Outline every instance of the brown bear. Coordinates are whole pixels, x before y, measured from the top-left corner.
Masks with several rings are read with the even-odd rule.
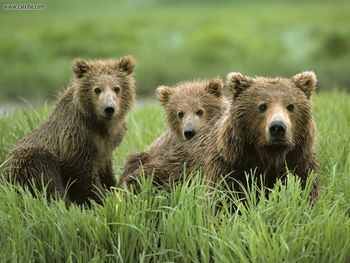
[[[120,143],[126,131],[126,116],[134,103],[135,96],[133,70],[135,65],[134,61],[129,55],[117,60],[98,60],[86,61],[79,59],[73,60],[72,67],[75,76],[71,85],[61,93],[52,113],[44,123],[18,143],[14,150],[10,153],[5,165],[5,175],[11,181],[27,187],[33,192],[32,184],[41,191],[44,185],[48,197],[63,196],[67,187],[66,202],[89,203],[91,199],[101,204],[102,200],[101,195],[104,190],[116,185],[114,174],[112,168],[112,152]]]
[[[227,101],[223,96],[224,84],[220,78],[215,78],[210,80],[199,80],[182,82],[173,87],[161,86],[157,88],[156,93],[157,98],[161,103],[164,108],[169,128],[166,132],[154,141],[144,152],[135,153],[129,155],[123,169],[119,185],[121,186],[136,182],[141,172],[143,165],[155,158],[163,151],[168,151],[180,141],[187,141],[191,139],[202,129],[220,117],[227,105]]]
[[[316,75],[312,72],[304,72],[294,76],[290,79],[284,78],[268,78],[260,77],[252,78],[236,73],[229,74],[227,78],[227,84],[233,95],[232,103],[223,115],[214,125],[200,131],[193,140],[185,144],[180,142],[168,152],[164,152],[154,160],[143,167],[145,174],[153,173],[155,183],[165,186],[170,182],[177,182],[181,177],[185,164],[187,171],[195,172],[202,168],[203,175],[211,186],[225,178],[227,185],[240,192],[240,185],[246,186],[246,172],[255,171],[255,176],[263,180],[265,186],[271,188],[278,179],[286,175],[287,169],[300,178],[302,186],[305,187],[306,181],[310,173],[319,171],[319,165],[316,150],[316,130],[313,120],[312,114],[311,95],[316,85]],[[316,200],[319,192],[318,177],[314,181],[311,196],[312,200]]]

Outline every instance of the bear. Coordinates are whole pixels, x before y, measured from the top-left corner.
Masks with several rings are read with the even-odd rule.
[[[168,188],[170,183],[176,183],[182,180],[184,168],[191,175],[200,171],[209,189],[216,187],[218,183],[224,181],[227,186],[237,192],[242,193],[243,188],[247,187],[246,173],[254,171],[257,182],[263,181],[265,187],[272,188],[278,178],[283,179],[288,171],[292,171],[294,175],[300,178],[301,185],[304,189],[310,172],[316,174],[309,197],[312,202],[317,201],[319,194],[319,180],[317,175],[320,168],[316,148],[316,127],[313,120],[311,95],[316,87],[317,80],[315,73],[306,71],[289,78],[248,77],[238,73],[230,73],[227,77],[227,85],[232,94],[232,101],[220,118],[214,124],[200,131],[192,140],[185,144],[180,142],[169,151],[162,153],[154,160],[143,167],[145,174],[153,174],[153,180],[161,187]]]
[[[190,140],[202,129],[210,125],[215,120],[220,117],[227,105],[227,100],[223,97],[224,85],[222,79],[217,77],[210,80],[197,80],[181,82],[177,84],[173,87],[161,86],[156,89],[156,97],[164,108],[165,114],[169,129],[152,143],[145,151],[131,154],[128,156],[121,174],[121,178],[118,184],[120,186],[132,184],[137,184],[137,179],[142,172],[142,166],[156,158],[160,152],[169,150],[180,141],[186,141]]]
[[[75,59],[72,63],[72,70],[74,74],[72,82],[59,96],[52,112],[46,121],[30,134],[18,142],[17,146],[10,152],[5,165],[5,177],[12,182],[27,187],[34,194],[34,187],[40,191],[45,191],[47,198],[64,198],[67,204],[73,203],[90,205],[92,200],[100,204],[103,204],[103,193],[112,187],[116,186],[116,180],[112,168],[112,152],[121,142],[127,130],[126,116],[133,106],[135,99],[135,93],[133,72],[135,65],[134,59],[130,56],[125,56],[117,60],[91,60]]]

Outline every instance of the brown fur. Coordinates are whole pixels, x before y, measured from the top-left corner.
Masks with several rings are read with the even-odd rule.
[[[203,130],[192,140],[186,144],[180,143],[145,166],[144,170],[146,174],[154,172],[154,181],[163,186],[171,182],[180,181],[184,163],[188,171],[198,171],[202,166],[204,175],[210,185],[217,183],[225,176],[227,184],[239,191],[239,184],[246,185],[245,172],[254,171],[256,176],[262,178],[266,187],[272,187],[278,178],[282,178],[286,173],[286,167],[301,179],[302,186],[304,187],[309,173],[313,171],[317,173],[320,170],[316,150],[316,130],[312,116],[312,109],[310,96],[316,85],[316,78],[313,72],[304,72],[289,79],[281,78],[252,78],[243,76],[238,73],[232,73],[228,75],[228,85],[233,95],[233,100],[231,105],[222,116],[214,125]],[[275,143],[267,136],[269,120],[276,112],[276,108],[287,124],[286,140],[282,143]],[[315,179],[311,199],[316,200],[319,193],[318,178]],[[259,111],[262,104],[267,106],[264,112]]]
[[[134,62],[131,57],[124,57],[119,60],[101,60],[85,61],[79,58],[73,62],[72,66],[75,76],[71,84],[59,97],[52,113],[46,121],[34,131],[19,142],[15,149],[11,152],[5,166],[5,173],[8,179],[21,185],[28,185],[32,180],[40,190],[42,185],[47,186],[46,191],[49,196],[57,194],[62,197],[65,189],[69,184],[67,199],[80,204],[88,202],[92,199],[100,203],[101,199],[98,192],[103,193],[104,189],[108,189],[116,184],[112,168],[112,152],[120,143],[126,131],[126,124],[125,119],[126,115],[133,105],[135,96],[133,72]],[[107,107],[113,108],[115,112],[106,112]]]
[[[186,137],[186,132],[191,131],[193,136],[212,122],[220,117],[226,107],[227,102],[223,97],[223,93],[224,85],[221,79],[215,78],[209,81],[205,80],[199,81],[190,81],[180,83],[174,87],[168,87],[162,86],[157,89],[156,94],[158,99],[164,107],[167,121],[170,129],[154,141],[144,152],[135,153],[129,155],[125,164],[119,185],[127,185],[135,183],[141,172],[142,167],[153,160],[163,151],[168,151],[178,143],[182,141],[187,141],[193,138]]]

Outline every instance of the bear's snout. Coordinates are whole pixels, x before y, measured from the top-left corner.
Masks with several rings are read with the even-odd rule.
[[[290,120],[288,115],[281,107],[277,106],[272,109],[267,120],[265,131],[266,131],[266,140],[268,144],[279,145],[287,145],[291,143],[292,141],[292,136],[291,125]]]
[[[269,132],[272,137],[278,139],[283,139],[285,137],[287,126],[281,121],[275,121],[271,123],[269,127]]]
[[[184,135],[187,140],[192,139],[195,135],[196,134],[195,130],[186,130],[185,132],[184,130]]]
[[[112,116],[113,115],[115,111],[115,107],[109,106],[105,108],[104,111],[105,112],[107,116]]]
[[[116,115],[118,108],[117,110],[117,106],[114,95],[112,94],[106,94],[105,96],[101,97],[101,106],[100,110],[103,112],[101,112],[105,117],[109,118],[111,118],[115,115]]]
[[[191,139],[195,136],[196,132],[194,125],[191,123],[189,123],[185,125],[183,133],[186,140],[190,140]]]

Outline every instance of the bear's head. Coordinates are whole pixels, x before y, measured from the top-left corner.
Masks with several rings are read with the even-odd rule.
[[[116,118],[120,119],[124,117],[134,103],[135,96],[133,71],[135,64],[133,58],[129,56],[125,56],[118,60],[96,60],[86,61],[82,59],[75,59],[72,64],[72,69],[75,75],[75,96],[77,97],[78,103],[83,112],[87,114],[96,116],[100,120],[111,120]]]
[[[299,144],[303,144],[310,134],[313,126],[311,103],[311,95],[316,85],[316,77],[314,72],[302,72],[289,79],[285,78],[267,78],[259,77],[253,78],[245,76],[239,73],[230,73],[227,77],[227,83],[233,95],[233,102],[230,110],[235,129],[234,130],[236,136],[240,138],[243,142],[255,148],[258,152],[266,150],[271,153],[280,151],[285,152]]]
[[[188,140],[193,138],[200,129],[208,125],[210,121],[214,120],[220,116],[225,106],[225,102],[223,96],[224,84],[220,78],[215,78],[209,81],[205,80],[191,81],[180,83],[174,87],[161,86],[157,88],[156,93],[158,99],[164,107],[167,120],[171,130],[177,134],[177,136],[183,140]]]

